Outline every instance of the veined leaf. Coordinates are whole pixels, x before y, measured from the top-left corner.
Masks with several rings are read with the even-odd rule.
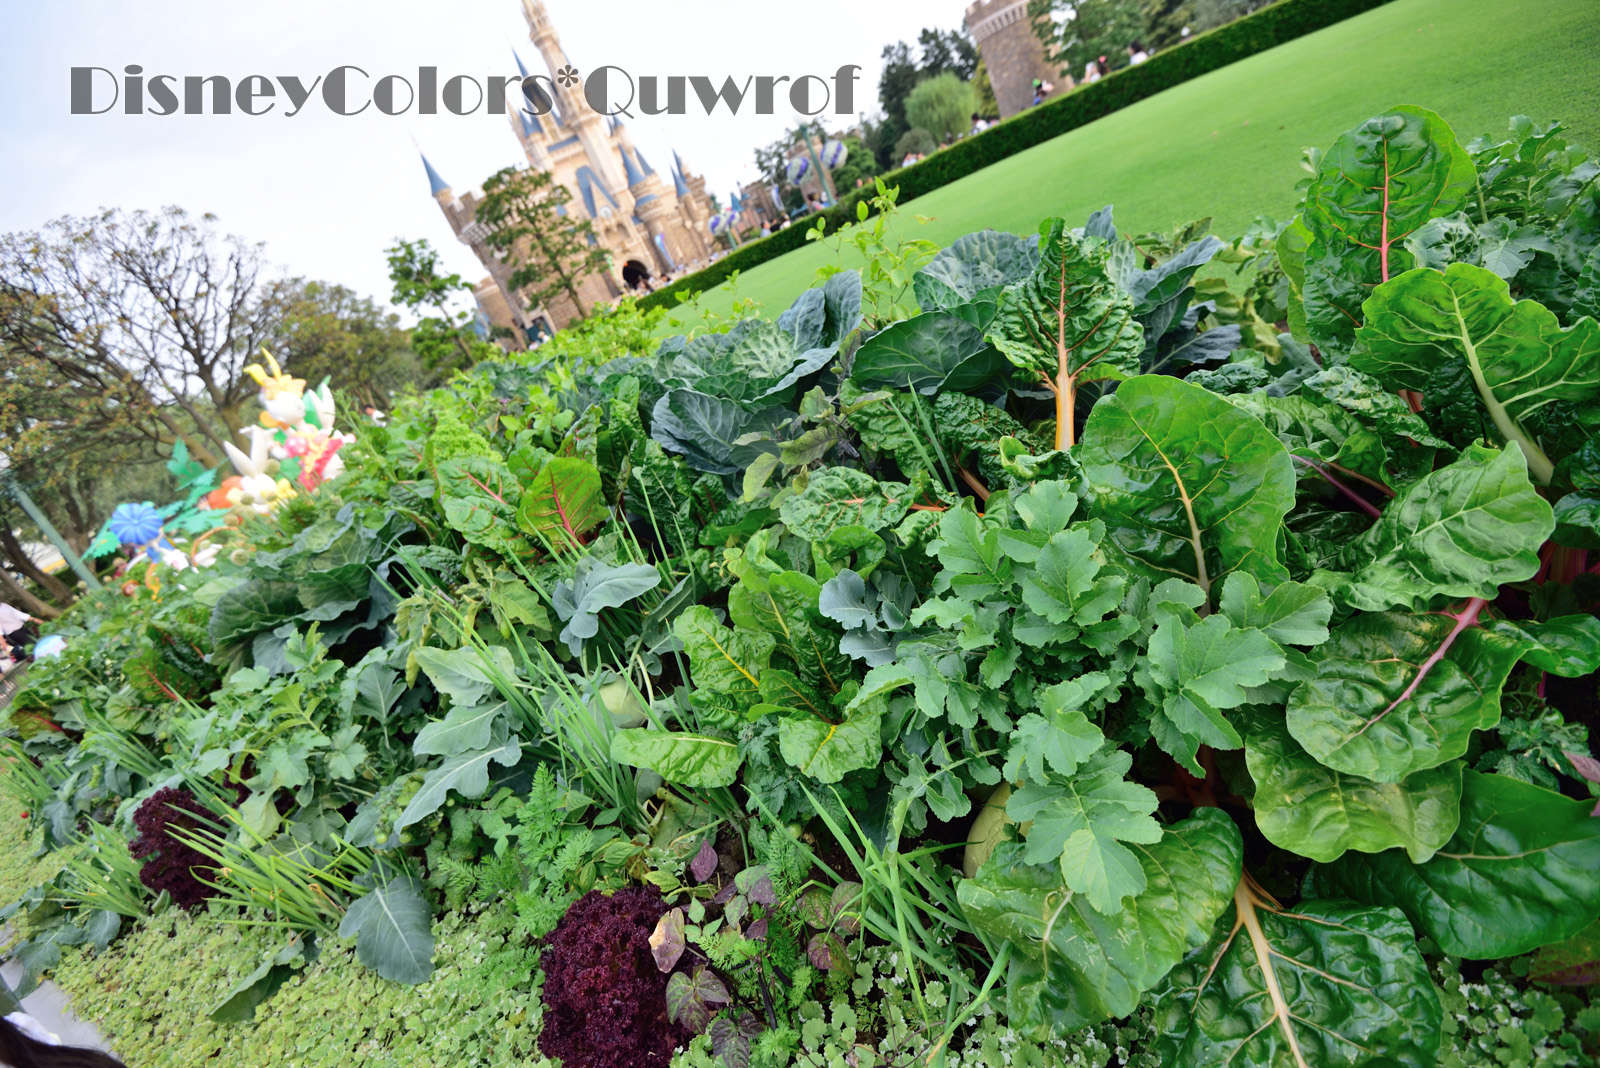
[[[526,548],[517,529],[517,511],[520,504],[522,488],[508,467],[497,460],[473,456],[448,460],[437,465],[439,500],[447,523],[468,541],[511,555]]]
[[[1395,910],[1319,901],[1304,903],[1294,913],[1279,909],[1244,876],[1234,894],[1234,907],[1223,915],[1210,942],[1172,971],[1156,998],[1157,1041],[1162,1063],[1174,1065],[1237,1065],[1243,1068],[1391,1068],[1433,1068],[1441,1036],[1442,1008],[1408,922]]]
[[[1148,881],[1138,856],[1124,843],[1151,844],[1161,840],[1161,827],[1152,817],[1158,802],[1152,790],[1124,779],[1133,762],[1129,754],[1118,749],[1093,754],[1071,778],[1030,782],[1010,795],[1006,813],[1017,822],[1033,821],[1025,842],[1025,858],[1029,864],[1058,864],[1067,887],[1086,898],[1096,910],[1112,915],[1122,910],[1124,898],[1144,892]]]
[[[587,460],[575,457],[557,457],[548,461],[523,491],[517,514],[517,524],[525,532],[558,546],[572,544],[606,519],[609,512],[602,498],[600,472]]]
[[[1304,259],[1303,290],[1306,320],[1312,342],[1339,347],[1348,343],[1354,328],[1361,323],[1361,303],[1370,288],[1413,266],[1404,240],[1430,219],[1451,214],[1464,206],[1476,180],[1476,169],[1447,124],[1438,115],[1417,107],[1402,106],[1370,119],[1341,136],[1324,156],[1307,193],[1302,219],[1311,242]]]
[[[1126,1016],[1138,1006],[1142,992],[1155,985],[1188,951],[1204,943],[1239,879],[1243,846],[1237,827],[1220,809],[1202,807],[1186,820],[1168,826],[1158,842],[1131,845],[1145,877],[1145,888],[1115,915],[1104,915],[1061,883],[1059,870],[1026,864],[1021,844],[1000,843],[975,877],[956,884],[963,913],[977,930],[1012,944],[1013,954],[1006,978],[1006,1009],[1012,1025],[1036,1038],[1054,1038],[1108,1018]]]
[[[851,381],[866,390],[890,388],[911,389],[930,396],[945,388],[972,389],[1011,366],[987,341],[982,328],[946,311],[930,311],[887,327],[861,345],[851,365]]]
[[[475,799],[482,797],[489,785],[489,764],[494,763],[506,766],[516,765],[522,753],[520,741],[510,734],[508,724],[503,718],[492,725],[489,744],[483,749],[468,751],[446,758],[442,764],[428,772],[421,787],[401,814],[394,820],[394,830],[398,832],[430,816],[443,806],[450,791],[454,790],[464,798]]]
[[[1600,914],[1600,819],[1591,815],[1593,801],[1568,799],[1555,792],[1508,777],[1466,771],[1460,823],[1453,837],[1425,864],[1413,864],[1397,853],[1347,854],[1333,865],[1313,870],[1313,884],[1319,893],[1398,907],[1447,954],[1476,959],[1511,957],[1577,935]]]
[[[824,783],[838,782],[848,772],[878,765],[882,761],[881,725],[884,702],[880,700],[867,702],[847,715],[840,723],[830,723],[809,713],[797,713],[786,716],[779,722],[779,748],[784,760],[797,770]]]
[[[1289,578],[1276,553],[1283,517],[1294,504],[1295,476],[1289,454],[1261,422],[1202,388],[1166,376],[1140,376],[1126,382],[1091,411],[1078,455],[1090,490],[1089,513],[1104,522],[1109,534],[1103,546],[1131,571],[1157,581],[1179,576],[1207,592],[1228,573],[1242,570],[1273,586]]]
[[[1398,783],[1381,783],[1337,772],[1316,762],[1291,736],[1276,711],[1257,708],[1241,724],[1246,740],[1246,764],[1256,787],[1253,802],[1258,827],[1269,842],[1319,862],[1333,861],[1350,849],[1372,854],[1399,846],[1416,862],[1426,861],[1452,836],[1459,821],[1462,767],[1459,761],[1417,772]]]
[[[418,755],[455,756],[470,750],[480,750],[490,745],[493,725],[510,710],[506,701],[493,701],[475,705],[454,705],[443,719],[429,721],[418,733],[413,743],[413,752]]]
[[[734,742],[720,738],[642,728],[617,731],[612,737],[611,758],[621,764],[653,770],[667,781],[699,789],[705,789],[728,786],[735,782],[742,759]]]
[[[1315,652],[1318,676],[1294,689],[1286,707],[1288,730],[1309,754],[1332,769],[1380,782],[1402,782],[1415,772],[1443,764],[1466,754],[1472,731],[1491,728],[1500,720],[1500,691],[1508,674],[1527,647],[1523,640],[1473,625],[1483,604],[1476,601],[1459,615],[1383,613],[1358,615],[1335,629],[1330,640]]]
[[[1526,464],[1520,451],[1472,445],[1451,465],[1420,478],[1389,503],[1375,524],[1346,548],[1341,558],[1354,564],[1334,588],[1337,595],[1353,607],[1372,612],[1392,607],[1425,608],[1434,596],[1495,598],[1500,584],[1530,579],[1539,569],[1538,551],[1554,529],[1554,514],[1529,481]]]
[[[1060,219],[1048,219],[1040,228],[1040,261],[1031,276],[1004,290],[988,339],[1020,370],[1033,376],[1055,394],[1057,415],[1056,448],[1068,448],[1076,441],[1075,404],[1078,387],[1087,381],[1124,379],[1137,373],[1144,344],[1142,329],[1133,314],[1133,300],[1113,285],[1106,273],[1106,253],[1097,238],[1076,239]]]
[[[851,468],[833,467],[813,473],[803,492],[784,501],[780,508],[780,516],[791,532],[809,541],[821,542],[841,526],[858,526],[874,532],[893,526],[903,518],[913,503],[910,487],[904,483],[880,482],[867,473]]]
[[[913,291],[923,311],[954,309],[988,297],[991,305],[1004,287],[1028,277],[1039,263],[1038,240],[993,230],[985,230],[961,236],[941,251],[911,278]],[[977,322],[978,327],[986,326],[987,322]]]
[[[743,709],[759,697],[759,677],[766,668],[775,644],[773,637],[765,632],[730,628],[719,623],[709,607],[695,605],[687,609],[674,621],[673,632],[682,641],[690,661],[695,688],[724,695]]]
[[[1507,281],[1480,267],[1454,262],[1442,273],[1424,268],[1407,272],[1378,287],[1364,305],[1365,323],[1358,336],[1365,349],[1352,357],[1352,365],[1402,388],[1422,390],[1442,364],[1463,360],[1482,404],[1501,437],[1521,448],[1534,479],[1548,485],[1553,472],[1552,459],[1526,428],[1527,419],[1554,403],[1591,404],[1600,396],[1600,324],[1586,317],[1563,329],[1553,313],[1534,300],[1512,301]]]
[[[344,938],[356,936],[357,954],[362,963],[387,980],[412,985],[427,981],[431,974],[434,939],[431,931],[432,911],[426,899],[421,882],[413,876],[400,876],[372,889],[351,904],[340,924],[339,935]]]

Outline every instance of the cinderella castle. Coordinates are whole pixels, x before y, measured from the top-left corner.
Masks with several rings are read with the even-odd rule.
[[[519,53],[515,60],[536,106],[526,110],[516,94],[508,94],[508,119],[530,167],[548,172],[572,194],[565,210],[591,220],[595,242],[610,253],[608,270],[586,277],[578,288],[586,308],[617,298],[645,278],[684,271],[705,261],[713,250],[707,226],[712,212],[703,177],[689,175],[675,152],[669,180],[663,180],[635,147],[626,125],[589,108],[578,80],[566,86],[556,73],[570,66],[543,0],[521,0],[531,39],[549,71],[549,80],[527,81],[529,74]],[[531,307],[507,283],[517,265],[502,257],[484,241],[489,231],[475,217],[482,190],[472,190],[458,196],[424,157],[432,194],[457,238],[471,248],[488,273],[474,293],[489,325],[511,327],[534,342],[576,319],[579,311],[565,294],[545,305]],[[553,86],[554,100],[546,95],[540,83]]]

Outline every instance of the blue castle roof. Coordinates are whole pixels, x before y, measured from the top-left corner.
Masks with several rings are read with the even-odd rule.
[[[590,167],[582,166],[577,169],[576,174],[580,193],[590,217],[597,217],[596,203],[596,188],[613,209],[617,209],[617,203],[605,186],[599,181]]]
[[[428,160],[426,156],[420,153],[430,184],[431,194],[435,196],[450,189],[449,184],[441,177]]]
[[[672,173],[674,184],[675,193],[680,198],[688,198],[690,195],[690,191],[685,180],[682,175],[681,168],[675,168]],[[676,159],[676,152],[674,156]]]
[[[646,179],[626,149],[622,149],[621,154],[624,165],[627,184],[630,188],[641,183]]]

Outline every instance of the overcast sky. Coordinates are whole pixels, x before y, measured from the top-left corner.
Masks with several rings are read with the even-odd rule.
[[[121,104],[102,115],[71,115],[71,67],[142,65],[145,75],[299,76],[306,84],[342,63],[415,80],[419,65],[437,66],[441,77],[514,73],[510,48],[518,46],[533,73],[544,73],[517,0],[286,0],[245,4],[200,0],[148,0],[133,4],[88,0],[0,1],[0,231],[28,230],[62,214],[172,204],[217,215],[224,229],[267,244],[268,257],[287,272],[339,282],[387,301],[389,290],[382,250],[397,236],[429,238],[470,281],[483,275],[473,255],[455,240],[429,193],[416,145],[459,193],[502,167],[524,161],[503,114],[385,116],[372,107],[354,118],[333,116],[316,96],[293,118],[281,101],[268,115],[126,115]],[[813,74],[829,78],[843,64],[861,65],[856,110],[874,110],[882,47],[928,26],[959,26],[963,0],[809,0],[792,6],[739,0],[546,0],[569,58],[582,73],[609,63],[634,74],[732,76]],[[755,175],[751,149],[774,140],[796,117],[787,107],[774,116],[728,115],[723,107],[716,116],[641,116],[629,124],[638,147],[664,177],[674,148],[720,197]],[[102,74],[98,107],[108,99]]]

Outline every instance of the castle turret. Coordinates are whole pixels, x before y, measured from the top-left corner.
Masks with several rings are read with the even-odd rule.
[[[1070,88],[1073,83],[1070,73],[1059,71],[1047,60],[1043,42],[1034,34],[1028,0],[977,0],[965,10],[965,26],[978,46],[991,82],[1001,118],[1006,118],[1031,106],[1034,94],[1033,83],[1035,79],[1059,84],[1058,89]]]
[[[578,137],[598,178],[612,191],[626,190],[626,179],[618,160],[610,151],[609,134],[601,115],[590,109],[580,90],[581,82],[574,78],[564,77],[562,72],[572,67],[542,0],[521,0],[532,41],[539,50],[549,70],[556,89],[556,104],[561,111],[563,124]]]
[[[424,154],[420,154],[429,180],[431,194],[442,206],[447,202],[454,199],[449,184],[438,173]]]

